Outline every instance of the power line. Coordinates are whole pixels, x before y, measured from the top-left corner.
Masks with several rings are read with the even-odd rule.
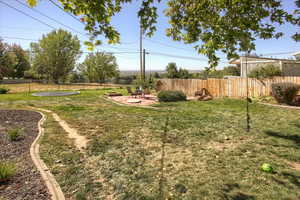
[[[26,15],[26,16],[31,18],[36,21],[40,22],[40,23],[45,25],[46,26],[50,27],[51,29],[55,29],[57,28],[44,22],[24,12],[23,11],[16,8],[4,2],[0,1],[0,3],[1,3],[12,9],[16,10],[18,12],[24,14],[22,15]]]
[[[176,47],[171,45],[165,44],[161,42],[152,40],[144,37],[145,40],[148,41],[159,44],[160,45],[172,48],[177,49],[185,50],[186,51],[190,52],[192,51],[186,48],[184,48]]]
[[[15,0],[15,1],[24,6],[31,9],[37,13],[38,13],[43,16],[63,26],[80,34],[84,36],[86,36],[86,34],[82,33],[79,31],[65,24],[64,24],[57,20],[43,13],[36,9],[32,8],[26,4],[18,0]]]
[[[80,23],[85,25],[85,23],[80,20],[72,14],[68,12],[65,11],[64,8],[59,5],[52,0],[49,0],[50,2],[64,12],[76,20],[80,22]]]
[[[162,56],[166,57],[170,57],[182,59],[193,60],[199,61],[203,61],[208,62],[209,60],[207,59],[194,57],[184,56],[169,54],[158,52],[149,52],[150,55]],[[221,61],[218,63],[229,63],[226,61]]]
[[[31,41],[38,41],[38,40],[27,38],[16,37],[4,36],[0,36],[0,37],[10,39],[24,40]]]
[[[104,51],[104,53],[113,54],[136,54],[140,52],[136,51],[138,52],[125,52],[127,51],[121,52],[110,52]],[[89,54],[94,52],[84,52],[86,51],[80,53]]]
[[[260,54],[258,55],[266,56],[279,55],[285,55],[295,53],[295,51],[292,51],[288,52],[282,52],[274,53]]]
[[[194,57],[182,56],[169,54],[158,52],[149,52],[150,55],[155,55],[169,57],[184,59],[187,59],[201,61],[209,61],[206,59],[198,58]]]
[[[130,45],[137,44],[138,41],[134,41],[136,42],[121,42],[122,45]]]
[[[1,26],[1,29],[11,29],[16,30],[31,31],[49,31],[45,29],[34,29],[36,30],[32,29],[28,29],[28,26],[27,28],[25,27],[15,27],[5,26]]]
[[[30,38],[16,37],[4,36],[0,36],[0,37],[10,39],[24,40],[27,41],[38,41],[38,40]],[[139,50],[133,49],[124,48],[120,48],[104,45],[103,46],[103,47],[108,48],[116,49],[116,50],[131,51],[137,51]],[[101,49],[97,49],[97,50],[102,51]]]
[[[174,46],[170,45],[157,41],[152,40],[147,38],[143,38],[146,40],[154,43],[160,44],[159,45],[168,47],[179,50],[183,50],[190,53],[192,52],[196,52],[190,49],[179,47]],[[222,56],[223,58],[225,57],[223,56]]]

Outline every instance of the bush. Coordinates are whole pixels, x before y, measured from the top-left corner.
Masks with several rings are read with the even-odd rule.
[[[8,179],[16,174],[16,168],[14,164],[13,163],[1,162],[0,163],[0,182],[2,182],[8,180]]]
[[[20,130],[22,129],[17,128],[16,129],[12,129],[7,132],[8,135],[10,140],[13,141],[17,141],[18,140],[20,136],[22,131]]]
[[[298,84],[291,83],[285,82],[287,83],[276,83],[272,84],[271,89],[272,87],[272,95],[276,100],[279,103],[284,103],[289,105],[293,105],[293,101],[296,96],[298,91],[299,91],[300,87]]]
[[[5,94],[9,92],[9,89],[4,88],[0,88],[0,94]]]
[[[158,98],[160,102],[168,102],[185,101],[186,99],[186,95],[181,91],[162,91],[158,93]]]
[[[145,78],[147,79],[143,81],[139,79],[138,79],[134,81],[134,85],[137,87],[141,87],[140,86],[144,89],[148,88],[149,89],[153,89],[155,84],[155,83],[152,77],[148,77],[150,78]]]
[[[300,96],[298,96],[300,95],[296,96],[293,100],[292,104],[296,106],[300,106]]]
[[[279,67],[271,64],[263,66],[259,66],[251,71],[249,74],[249,77],[252,78],[262,79],[265,78],[271,78],[275,76],[281,76],[282,74],[282,73]]]

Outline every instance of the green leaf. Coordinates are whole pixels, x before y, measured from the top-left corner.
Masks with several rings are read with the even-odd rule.
[[[31,7],[35,7],[37,4],[37,0],[27,0],[27,2]]]

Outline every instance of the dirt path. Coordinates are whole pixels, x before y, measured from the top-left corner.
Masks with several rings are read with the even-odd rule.
[[[51,113],[53,117],[68,134],[68,136],[70,139],[74,139],[74,143],[77,148],[81,151],[83,152],[86,148],[87,146],[88,140],[85,136],[79,135],[76,129],[70,127],[68,123],[60,118],[56,113],[50,110],[44,109],[42,108],[30,107],[31,109],[35,109],[39,110],[43,112]]]

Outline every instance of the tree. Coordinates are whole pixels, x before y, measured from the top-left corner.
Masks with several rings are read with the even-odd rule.
[[[226,66],[228,67],[224,67],[223,71],[223,75],[236,76],[240,76],[240,67],[236,66]]]
[[[10,53],[10,48],[8,44],[4,43],[0,37],[0,80],[1,80],[5,77],[9,77],[10,75],[13,71],[13,67],[16,62],[15,61],[15,56],[11,51]]]
[[[169,19],[171,27],[166,30],[168,36],[177,41],[181,40],[188,44],[194,44],[198,52],[205,55],[209,58],[210,67],[216,66],[219,59],[216,55],[216,51],[221,51],[227,54],[228,59],[237,57],[237,53],[241,51],[250,51],[255,49],[255,44],[254,42],[256,38],[263,39],[278,38],[282,36],[283,32],[278,32],[279,28],[277,24],[281,25],[287,23],[299,26],[300,24],[299,10],[300,6],[300,0],[292,0],[296,3],[295,9],[289,13],[288,8],[284,8],[280,0],[187,0],[167,0],[167,8],[164,13]],[[107,38],[109,43],[118,43],[121,37],[112,24],[112,17],[121,11],[126,4],[134,1],[132,0],[110,0],[94,1],[72,0],[59,0],[65,10],[79,16],[85,24],[85,29],[90,32],[92,41],[99,35],[103,35]],[[152,36],[156,29],[156,25],[158,16],[157,11],[157,2],[161,2],[161,0],[142,0],[141,5],[138,11],[138,15],[142,28],[148,36]],[[300,33],[295,32],[292,36],[294,40],[300,41]],[[38,0],[27,0],[31,6],[35,6]],[[87,43],[90,47],[95,44],[99,44],[99,41]]]
[[[178,78],[186,79],[190,78],[190,75],[188,70],[186,69],[180,68],[178,72]]]
[[[176,63],[168,63],[167,67],[166,68],[167,74],[167,78],[172,78],[170,79],[177,78],[178,78],[178,71]]]
[[[108,78],[116,77],[119,73],[118,68],[116,61],[116,58],[111,54],[110,54],[103,52],[95,52],[97,53],[92,53],[87,56],[85,60],[81,66],[81,71],[86,75],[87,79],[91,82],[99,82],[103,83]]]
[[[249,73],[249,77],[254,78],[260,79],[267,78],[273,78],[275,76],[281,76],[282,74],[282,72],[280,68],[279,67],[272,64],[268,64],[266,65],[258,66],[258,67],[250,71],[252,72]]]
[[[13,53],[15,57],[15,61],[13,67],[13,69],[10,75],[10,77],[15,78],[20,78],[24,77],[24,73],[25,71],[30,69],[29,57],[28,56],[27,52],[23,50],[21,46],[14,44],[9,47],[11,53]]]
[[[154,73],[154,78],[158,79],[161,78],[159,73],[157,72]]]
[[[77,37],[66,31],[60,29],[51,32],[43,37],[38,43],[32,43],[31,46],[32,50],[35,54],[33,58],[33,69],[41,78],[45,78],[56,83],[59,83],[59,81],[65,81],[68,74],[74,69],[76,61],[79,57],[80,53],[80,42]]]

